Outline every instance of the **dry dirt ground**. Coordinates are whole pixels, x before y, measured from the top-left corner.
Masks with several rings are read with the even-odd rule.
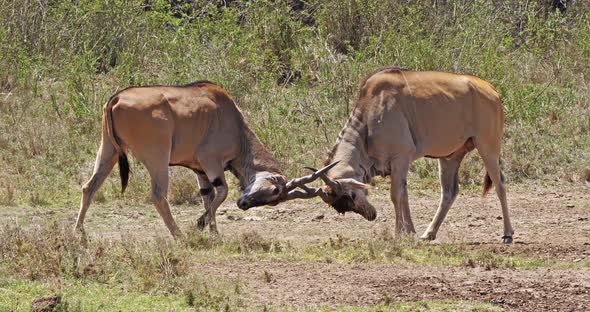
[[[363,264],[234,260],[222,261],[218,260],[205,263],[198,268],[205,274],[228,278],[237,278],[245,284],[254,304],[296,307],[333,306],[366,306],[391,301],[395,302],[434,299],[491,302],[505,309],[520,311],[590,311],[590,270],[587,265],[574,269],[544,268],[493,268],[405,264]],[[514,245],[506,246],[501,244],[502,226],[500,205],[494,193],[483,199],[475,194],[460,194],[433,244],[448,243],[473,251],[491,251],[500,255],[539,259],[553,259],[574,263],[590,260],[590,184],[561,184],[521,185],[509,189],[509,202],[515,230]],[[272,207],[257,208],[244,212],[237,209],[234,203],[228,200],[218,212],[218,226],[222,235],[232,236],[249,231],[255,231],[265,238],[287,242],[295,246],[317,244],[338,236],[353,240],[367,240],[381,231],[393,228],[393,211],[386,189],[377,189],[370,196],[379,213],[377,221],[369,222],[354,214],[338,215],[332,209],[317,201],[295,202]],[[85,228],[91,234],[117,239],[131,233],[145,233],[147,237],[167,232],[153,207],[132,207],[106,204],[90,207]],[[438,205],[438,192],[417,195],[410,190],[410,203],[414,222],[419,235],[425,230]],[[49,210],[28,208],[17,211],[0,210],[0,219],[14,218],[23,223],[35,223],[52,215],[72,224],[77,212],[75,208]],[[202,207],[175,206],[173,212],[182,228],[190,227],[202,212]]]

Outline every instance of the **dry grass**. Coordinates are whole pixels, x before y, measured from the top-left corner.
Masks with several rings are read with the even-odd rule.
[[[208,79],[219,83],[235,96],[244,113],[260,137],[283,163],[289,176],[301,174],[301,166],[321,163],[353,104],[359,81],[365,74],[380,66],[394,64],[417,70],[439,70],[475,74],[493,83],[502,93],[507,116],[503,164],[509,182],[542,178],[587,181],[590,116],[588,77],[590,49],[590,9],[585,1],[573,1],[565,14],[553,12],[536,2],[499,1],[391,1],[359,0],[311,2],[293,9],[284,1],[255,1],[246,6],[239,1],[228,2],[227,6],[206,4],[202,1],[171,8],[167,1],[154,1],[149,9],[139,8],[137,2],[113,1],[59,1],[43,4],[11,0],[0,9],[0,87],[0,205],[75,205],[79,199],[79,188],[91,172],[99,140],[101,107],[111,93],[130,85],[184,83],[200,79]],[[172,170],[171,198],[174,204],[198,202],[197,187],[190,171]],[[140,164],[133,163],[133,176],[125,202],[148,202],[148,175]],[[412,177],[427,186],[437,181],[436,162],[421,159],[412,168]],[[462,184],[480,185],[483,167],[477,156],[470,156],[461,172]],[[117,179],[107,180],[98,199],[122,199]]]
[[[237,278],[226,278],[205,274],[208,263],[226,263],[230,266],[236,263],[286,262],[295,264],[308,263],[333,263],[363,265],[380,264],[396,264],[418,266],[442,266],[493,269],[584,269],[590,265],[589,259],[577,262],[530,258],[492,251],[480,251],[469,249],[465,246],[444,244],[434,245],[411,239],[395,239],[389,231],[380,231],[367,240],[353,240],[339,236],[329,239],[322,243],[295,247],[287,243],[263,237],[258,232],[247,232],[235,237],[212,236],[206,232],[188,232],[184,241],[172,241],[168,238],[125,236],[123,240],[113,240],[75,235],[70,230],[54,222],[25,228],[5,224],[0,231],[0,297],[9,305],[0,308],[18,305],[37,296],[54,294],[63,296],[64,311],[76,311],[102,307],[107,310],[134,309],[152,305],[185,310],[230,310],[259,309],[250,300],[251,290]],[[264,271],[256,278],[267,284],[278,282],[272,272]],[[454,306],[461,303],[424,302],[433,308],[447,304]],[[409,303],[411,309],[422,303]],[[114,302],[109,300],[113,297],[120,298]],[[344,311],[356,309],[343,307]],[[394,308],[403,308],[398,303]]]

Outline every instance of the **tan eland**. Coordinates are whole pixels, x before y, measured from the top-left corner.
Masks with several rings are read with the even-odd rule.
[[[474,148],[478,150],[487,171],[484,181],[483,192],[484,196],[494,184],[502,208],[504,231],[502,239],[506,243],[511,243],[513,234],[503,178],[500,166],[500,156],[504,122],[503,106],[498,93],[491,84],[477,77],[440,72],[407,71],[397,67],[385,67],[369,75],[362,83],[358,100],[334,147],[327,157],[326,163],[340,162],[325,174],[315,174],[313,178],[321,177],[327,185],[322,189],[304,186],[312,180],[311,176],[289,182],[304,188],[305,192],[292,191],[281,200],[319,196],[341,213],[352,211],[360,214],[370,221],[376,219],[376,210],[367,198],[368,186],[374,176],[391,176],[391,188],[390,192],[396,215],[396,232],[415,233],[408,202],[407,177],[410,164],[420,157],[438,158],[442,195],[438,210],[422,238],[433,240],[459,191],[458,170],[465,155]]]
[[[83,186],[81,204],[75,229],[82,230],[86,212],[96,192],[118,160],[123,192],[128,183],[129,169],[126,153],[131,150],[136,159],[145,165],[151,178],[151,197],[154,205],[172,235],[178,237],[181,233],[171,214],[167,196],[169,166],[182,166],[195,171],[206,211],[198,220],[198,225],[202,230],[208,223],[212,232],[217,232],[215,217],[216,210],[227,197],[228,191],[224,170],[230,170],[239,180],[244,193],[238,201],[238,206],[243,209],[273,202],[287,193],[286,182],[277,162],[249,127],[231,97],[220,87],[208,81],[200,81],[188,85],[176,87],[169,86],[131,87],[113,95],[105,105],[102,120],[102,140],[97,156],[93,174],[89,181]]]

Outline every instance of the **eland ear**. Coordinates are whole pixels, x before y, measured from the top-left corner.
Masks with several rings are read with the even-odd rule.
[[[346,185],[350,185],[350,186],[362,188],[367,190],[372,188],[371,185],[363,183],[351,178],[345,178],[343,179],[338,179],[337,181],[342,184]]]

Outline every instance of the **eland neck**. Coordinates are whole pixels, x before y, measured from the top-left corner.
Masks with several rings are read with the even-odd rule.
[[[241,188],[244,189],[259,176],[282,175],[280,168],[280,164],[275,159],[272,154],[268,151],[256,136],[254,132],[245,124],[241,141],[240,153],[231,163],[231,172],[239,179]]]
[[[326,159],[325,164],[326,165],[335,161],[341,161],[334,168],[329,171],[327,175],[333,179],[354,178],[364,183],[369,182],[372,177],[370,168],[372,166],[369,159],[366,148],[366,125],[362,122],[359,110],[355,109],[349,118],[346,124],[341,131],[334,146]]]

